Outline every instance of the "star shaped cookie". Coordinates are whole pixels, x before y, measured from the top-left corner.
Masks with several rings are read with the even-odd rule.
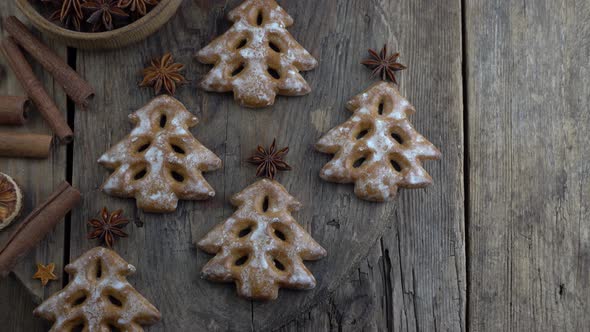
[[[42,264],[38,263],[37,264],[37,272],[34,274],[33,279],[40,279],[41,281],[42,286],[46,286],[49,281],[52,280],[56,280],[58,279],[56,275],[54,273],[55,265],[54,263],[50,263],[46,266]]]

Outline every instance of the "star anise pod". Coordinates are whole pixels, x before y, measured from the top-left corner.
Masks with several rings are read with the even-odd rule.
[[[274,180],[277,170],[286,171],[293,169],[283,160],[290,148],[286,147],[279,150],[276,149],[276,139],[275,138],[268,150],[261,146],[258,146],[255,154],[247,160],[250,163],[258,165],[256,176],[263,176]]]
[[[81,4],[82,8],[91,12],[87,22],[93,24],[93,30],[98,31],[102,27],[109,31],[114,29],[113,21],[113,16],[122,17],[128,17],[129,15],[122,9],[117,6],[117,0],[89,0]]]
[[[142,16],[146,15],[147,11],[147,5],[149,5],[154,6],[158,4],[159,0],[119,0],[118,5],[118,7],[123,8],[128,8],[132,12],[136,12],[140,15]]]
[[[45,0],[44,2],[53,4],[55,6],[59,8],[50,14],[49,19],[51,21],[59,21],[67,28],[73,28],[78,31],[82,30],[81,29],[81,21],[83,17],[83,14],[81,5],[80,0]]]
[[[373,69],[373,73],[372,78],[380,74],[381,78],[384,82],[388,78],[396,84],[398,83],[395,76],[395,72],[402,70],[407,68],[403,64],[396,62],[400,55],[400,53],[395,53],[391,55],[388,55],[387,50],[387,45],[384,45],[380,53],[373,49],[369,49],[370,58],[363,61],[361,63]]]
[[[116,237],[126,237],[129,235],[122,230],[129,222],[129,220],[121,216],[123,210],[119,210],[109,213],[106,207],[103,207],[101,214],[101,219],[92,219],[87,223],[95,229],[88,234],[88,239],[94,239],[98,238],[106,244],[110,248],[111,248]]]
[[[153,86],[156,94],[159,94],[163,86],[168,94],[173,95],[175,94],[177,84],[185,84],[187,82],[180,72],[184,69],[185,65],[178,63],[174,63],[171,52],[168,52],[159,59],[153,59],[150,66],[149,66],[143,70],[144,79],[139,85],[143,87],[148,86]]]

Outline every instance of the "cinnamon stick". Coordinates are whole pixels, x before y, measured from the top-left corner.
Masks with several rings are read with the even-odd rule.
[[[59,224],[70,210],[79,203],[81,196],[80,192],[68,183],[63,181],[48,199],[40,205],[22,221],[11,235],[2,249],[0,249],[0,277],[6,277],[19,260],[40,243],[43,238]]]
[[[42,84],[35,75],[31,67],[18,47],[12,38],[8,37],[3,40],[1,45],[8,63],[21,83],[28,96],[32,99],[35,104],[37,109],[48,123],[54,132],[60,139],[61,143],[70,143],[73,139],[73,133],[68,125],[64,116],[58,109],[54,102],[45,90]]]
[[[27,120],[28,114],[30,110],[31,106],[31,102],[27,97],[21,96],[0,96],[0,125],[23,125]]]
[[[20,45],[40,63],[55,79],[63,88],[66,94],[79,106],[84,109],[88,108],[89,101],[95,94],[94,88],[53,51],[31,33],[23,23],[14,16],[8,16],[3,23],[3,27],[16,41]]]
[[[52,140],[52,136],[46,135],[31,134],[11,133],[0,132],[0,156],[5,157],[32,158],[43,159],[48,157],[50,152]]]

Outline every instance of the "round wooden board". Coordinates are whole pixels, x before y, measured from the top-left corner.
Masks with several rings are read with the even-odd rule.
[[[96,217],[104,205],[112,210],[122,208],[134,222],[128,228],[130,236],[115,245],[116,252],[137,268],[137,273],[129,278],[134,287],[161,310],[163,319],[150,331],[177,330],[240,331],[252,329],[255,320],[257,330],[270,330],[286,324],[298,314],[327,297],[366,254],[392,221],[398,201],[381,204],[362,201],[354,195],[352,186],[328,183],[319,179],[318,172],[331,157],[314,151],[313,145],[323,133],[346,120],[352,114],[344,108],[346,101],[372,84],[369,71],[359,65],[368,47],[375,47],[387,42],[396,50],[396,41],[382,34],[377,36],[367,32],[383,29],[383,21],[364,20],[368,17],[379,17],[379,9],[364,0],[341,8],[337,1],[305,2],[280,2],[295,19],[295,25],[289,29],[296,39],[320,61],[319,68],[303,74],[314,91],[303,97],[279,97],[273,107],[261,110],[246,109],[237,105],[231,94],[207,93],[196,88],[197,80],[212,67],[196,63],[193,54],[231,26],[224,15],[241,2],[237,0],[227,2],[198,0],[184,2],[176,17],[163,29],[138,46],[105,53],[78,51],[77,70],[98,88],[97,94],[89,112],[75,112],[76,137],[73,148],[73,183],[84,195],[83,204],[72,212],[69,261],[74,259],[98,243],[86,239],[88,219]],[[309,291],[281,290],[278,300],[266,303],[253,302],[239,298],[233,284],[219,284],[200,279],[200,270],[211,257],[193,245],[213,227],[231,215],[235,210],[229,203],[229,197],[255,181],[255,168],[245,162],[258,144],[269,145],[276,136],[279,146],[290,145],[290,151],[287,159],[295,170],[278,175],[278,179],[305,207],[293,216],[328,252],[327,258],[306,264],[318,280],[317,288]],[[223,169],[204,175],[217,192],[216,198],[203,202],[181,202],[176,213],[163,215],[145,214],[135,208],[135,202],[106,196],[99,188],[109,173],[95,162],[98,157],[133,130],[127,116],[153,99],[153,90],[137,88],[138,73],[152,57],[161,56],[167,49],[173,52],[176,61],[186,64],[190,85],[179,88],[177,98],[200,119],[200,124],[192,130],[195,137],[224,160]],[[418,113],[411,118],[419,130],[437,146],[438,129],[426,130],[420,123],[430,116],[418,108]],[[436,191],[426,189],[411,192],[412,204],[425,204]],[[313,12],[336,13],[328,18],[304,14]],[[427,162],[425,168],[431,172],[437,162]],[[343,13],[346,8],[356,8],[358,14]],[[345,22],[338,20],[340,16],[348,18]],[[431,173],[437,182],[436,173]]]

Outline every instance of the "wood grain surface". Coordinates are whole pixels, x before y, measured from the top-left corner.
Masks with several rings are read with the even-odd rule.
[[[520,1],[469,1],[466,8],[467,96],[469,115],[469,196],[470,200],[468,248],[470,257],[469,326],[473,331],[583,331],[590,329],[590,248],[589,199],[590,193],[588,131],[590,127],[589,106],[590,4],[586,1]]]
[[[71,214],[71,227],[61,227],[20,265],[11,279],[0,281],[0,321],[6,321],[10,331],[40,331],[49,326],[29,315],[35,301],[62,287],[54,282],[44,292],[31,278],[36,260],[57,262],[58,268],[98,243],[85,239],[88,218],[96,217],[103,206],[123,209],[133,222],[127,227],[131,237],[117,242],[114,248],[139,271],[128,280],[162,311],[163,319],[147,331],[584,331],[590,326],[589,288],[590,250],[588,160],[589,99],[590,5],[579,1],[490,1],[366,0],[278,1],[296,19],[291,34],[321,62],[317,69],[303,74],[314,91],[305,97],[279,97],[272,108],[256,111],[238,107],[230,94],[207,93],[196,88],[199,78],[211,68],[195,61],[194,53],[231,26],[225,16],[240,0],[185,0],[179,12],[161,31],[141,43],[112,52],[69,51],[59,45],[51,45],[95,85],[98,93],[89,112],[69,109],[76,136],[72,149],[54,148],[51,160],[39,162],[0,159],[0,169],[24,181],[28,210],[51,191],[52,185],[68,177],[84,193],[84,203]],[[199,278],[199,271],[211,257],[193,246],[203,235],[234,212],[228,198],[254,181],[255,168],[244,161],[258,144],[269,145],[273,138],[291,148],[288,158],[295,170],[280,174],[278,180],[305,205],[294,217],[330,254],[321,261],[306,263],[319,281],[315,291],[281,291],[277,302],[261,303],[238,299],[233,284],[215,284]],[[214,199],[204,202],[180,202],[177,213],[162,215],[145,214],[135,208],[135,201],[108,197],[98,189],[109,173],[97,164],[95,159],[133,129],[126,116],[151,100],[153,91],[137,87],[144,65],[169,50],[185,65],[190,84],[179,88],[177,96],[201,121],[192,134],[224,161],[223,169],[204,175],[218,193]],[[325,132],[350,117],[344,106],[347,100],[371,84],[370,72],[359,64],[369,47],[380,48],[383,43],[402,53],[401,62],[410,67],[400,75],[400,90],[418,110],[410,119],[417,129],[443,152],[443,160],[424,163],[436,183],[423,190],[403,190],[396,201],[385,205],[356,200],[351,186],[322,182],[317,173],[330,157],[313,151],[312,144]],[[60,107],[67,109],[64,95],[41,70],[35,68]],[[0,93],[17,92],[19,88],[8,69],[7,78],[0,81]],[[47,128],[37,116],[28,127],[47,133]],[[12,4],[0,3],[1,15],[16,13]]]

